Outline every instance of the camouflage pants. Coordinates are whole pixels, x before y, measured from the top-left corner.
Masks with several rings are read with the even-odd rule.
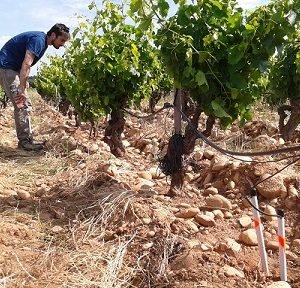
[[[17,136],[19,140],[28,139],[32,138],[32,132],[30,118],[30,108],[18,108],[15,102],[14,97],[18,95],[18,89],[20,82],[19,77],[19,73],[9,69],[0,69],[0,84],[3,88],[14,107],[14,114],[16,130]],[[29,96],[27,96],[29,104],[30,102]]]

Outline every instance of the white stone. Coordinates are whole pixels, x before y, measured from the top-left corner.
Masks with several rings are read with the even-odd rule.
[[[277,215],[276,217],[277,213],[276,210],[273,206],[269,205],[266,205],[265,209],[264,210],[265,213],[272,215],[275,215],[273,216],[264,215],[265,219],[269,221],[276,221],[277,219]]]
[[[274,282],[266,287],[267,288],[291,288],[291,287],[287,282],[283,281],[277,281],[279,282]]]
[[[204,157],[210,160],[214,157],[215,153],[213,151],[206,149],[205,150],[203,153],[203,157]]]
[[[150,243],[147,243],[142,246],[143,250],[147,250],[151,248],[154,244],[153,242],[148,242]]]
[[[243,215],[242,217],[238,219],[238,221],[241,226],[241,227],[246,228],[250,227],[252,222],[251,216],[250,218],[248,215]]]
[[[89,152],[93,154],[97,152],[99,150],[99,146],[95,143],[93,144],[88,148]]]
[[[204,196],[214,195],[218,194],[218,189],[214,187],[210,187],[206,189],[205,189],[203,193]]]
[[[209,227],[210,226],[215,226],[216,224],[216,223],[214,219],[206,215],[201,214],[197,214],[195,217],[195,221],[199,224],[201,224],[201,225]]]
[[[64,229],[60,226],[54,226],[51,230],[52,232],[57,233],[64,231]]]
[[[127,148],[131,146],[130,142],[127,140],[123,140],[122,143],[125,148]]]
[[[143,223],[143,224],[147,225],[151,223],[152,221],[152,219],[150,218],[143,218],[141,219]]]
[[[140,177],[147,180],[152,180],[152,176],[151,172],[145,171],[141,171],[139,172],[138,173],[139,177]]]
[[[206,204],[211,207],[216,208],[225,208],[230,210],[232,209],[232,205],[229,199],[228,199],[221,195],[217,194],[218,195],[213,195],[207,198],[206,199]]]
[[[236,277],[244,278],[245,276],[243,272],[236,269],[236,268],[228,266],[229,265],[224,265],[226,266],[222,269],[224,269],[224,273],[226,276],[231,277],[238,276]]]
[[[258,244],[257,237],[255,229],[249,229],[245,231],[244,231],[241,233],[239,238],[242,243],[249,245],[256,245]]]
[[[216,209],[218,210],[213,210],[213,212],[215,216],[216,219],[223,219],[224,217],[224,213],[220,210]]]
[[[227,248],[234,252],[235,253],[236,253],[240,252],[241,248],[241,245],[234,240],[235,239],[227,238],[226,240]]]
[[[21,190],[17,191],[17,194],[19,198],[23,200],[27,200],[31,198],[31,196],[29,192],[24,190]]]
[[[181,210],[175,214],[176,217],[181,218],[192,218],[200,212],[199,208],[190,207],[192,208],[187,208],[183,210]]]
[[[278,174],[268,179],[257,185],[257,189],[259,193],[263,196],[268,199],[273,199],[279,197],[280,197],[284,198],[287,194],[287,190],[284,184],[282,176]],[[261,177],[261,181],[269,177],[271,175],[266,173]]]

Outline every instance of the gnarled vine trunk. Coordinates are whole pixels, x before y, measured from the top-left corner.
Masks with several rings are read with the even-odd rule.
[[[155,107],[159,101],[162,97],[163,96],[162,92],[158,91],[159,90],[154,90],[151,95],[149,99],[149,111],[152,113],[156,112],[155,111]]]
[[[278,108],[279,120],[279,131],[282,136],[282,138],[286,141],[290,140],[298,125],[300,121],[300,99],[296,99],[298,100],[290,100],[290,105],[284,105]],[[285,112],[288,110],[289,114]]]
[[[125,149],[122,140],[121,134],[123,133],[125,124],[124,112],[120,110],[116,111],[111,112],[111,118],[108,122],[108,125],[105,130],[105,135],[104,140],[110,147],[112,154],[113,154],[117,157],[123,157],[125,153]]]
[[[190,124],[186,127],[184,136],[181,135],[179,128],[178,127],[176,131],[176,121],[178,126],[178,121],[181,121],[181,117],[178,118],[178,113],[176,113],[176,107],[174,112],[175,128],[175,134],[171,137],[169,141],[167,153],[161,163],[161,168],[164,173],[171,176],[171,185],[169,190],[167,194],[169,196],[176,196],[178,190],[182,188],[184,175],[184,171],[182,162],[183,160],[183,156],[191,154],[193,151],[195,146],[195,142],[198,137],[196,133],[195,129],[198,129],[198,125],[200,116],[203,111],[200,107],[194,105],[194,101],[190,97],[188,93],[180,91],[176,91],[175,95],[175,99],[177,97],[184,96],[178,101],[175,100],[175,105],[182,110],[185,115],[188,114],[190,116],[192,127]],[[215,121],[214,117],[208,116],[206,123],[206,129],[202,132],[206,137],[210,137]],[[178,105],[182,106],[181,109]]]

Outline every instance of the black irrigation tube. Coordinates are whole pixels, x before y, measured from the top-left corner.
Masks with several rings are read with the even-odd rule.
[[[278,209],[277,212],[277,214],[270,214],[263,211],[253,205],[249,198],[250,198],[250,196],[246,195],[245,198],[247,202],[248,202],[250,206],[261,214],[266,216],[282,218],[283,216],[282,217],[283,213],[282,215],[282,209]],[[252,197],[257,196],[258,193],[257,192],[255,188],[256,187],[252,187],[250,194],[251,196]]]
[[[193,130],[196,135],[206,143],[218,151],[226,155],[231,156],[233,155],[238,156],[263,156],[272,155],[289,152],[298,151],[300,150],[300,146],[298,145],[290,147],[276,149],[267,151],[255,152],[249,152],[247,153],[243,152],[239,152],[229,151],[220,147],[211,141],[206,137],[195,127],[187,116],[183,113],[181,109],[180,109],[174,105],[168,103],[164,105],[174,107],[179,111],[183,118]],[[268,177],[260,181],[251,187],[251,196],[257,195],[256,187],[263,182],[273,177],[277,174],[281,172],[288,167],[293,164],[300,160],[299,154],[291,157],[298,157],[292,161],[276,172]],[[250,200],[246,194],[245,198],[252,208],[264,215],[274,217],[283,217],[284,213],[281,209],[277,210],[277,214],[275,215],[266,213],[253,205]],[[238,159],[240,160],[246,162],[242,159]],[[267,163],[265,161],[261,163]],[[283,160],[288,158],[284,158]]]
[[[199,131],[198,131],[192,123],[190,119],[177,107],[168,103],[168,105],[170,105],[179,111],[182,116],[182,117],[189,125],[194,131],[198,137],[199,138],[201,139],[207,144],[218,151],[226,155],[243,156],[268,156],[283,153],[298,151],[300,151],[300,145],[298,145],[290,147],[281,148],[272,150],[255,152],[242,152],[230,151],[223,148],[222,148],[211,141],[206,137]],[[243,161],[243,158],[239,160]]]

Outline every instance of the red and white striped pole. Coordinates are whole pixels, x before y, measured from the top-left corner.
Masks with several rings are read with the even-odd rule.
[[[261,222],[260,218],[260,214],[258,210],[259,209],[257,197],[257,192],[254,188],[251,191],[251,196],[250,200],[253,206],[253,214],[254,218],[253,220],[258,242],[258,246],[262,264],[262,268],[266,275],[269,275],[269,271],[267,255],[264,242],[263,231]]]
[[[277,209],[278,221],[278,232],[279,252],[279,259],[280,271],[280,275],[281,281],[287,281],[287,269],[286,250],[285,230],[285,223],[284,214],[284,210],[280,209],[278,211]]]

